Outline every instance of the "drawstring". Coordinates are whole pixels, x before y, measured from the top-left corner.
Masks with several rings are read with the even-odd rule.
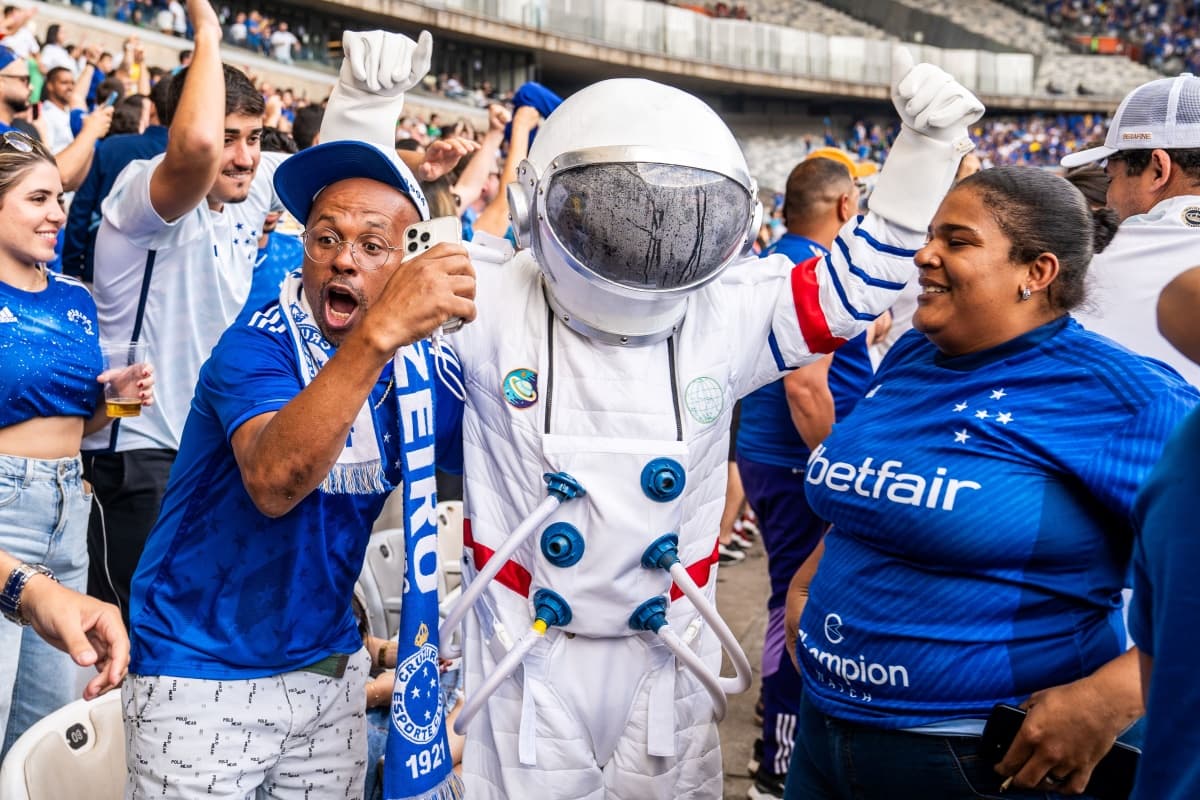
[[[461,364],[453,348],[443,345],[443,329],[439,326],[430,337],[432,354],[434,358],[435,371],[444,386],[461,402],[465,402],[465,390],[461,378]]]

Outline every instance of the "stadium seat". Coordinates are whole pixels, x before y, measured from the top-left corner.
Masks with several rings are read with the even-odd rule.
[[[373,531],[368,543],[366,558],[357,583],[366,613],[369,632],[379,638],[394,639],[398,633],[400,609],[404,582],[405,554],[404,532],[402,527]]]
[[[461,501],[441,501],[437,505],[439,569],[445,583],[444,597],[461,583],[461,560],[463,544],[463,528],[464,524],[463,505]]]
[[[120,691],[112,691],[92,701],[77,700],[45,717],[30,728],[13,744],[0,769],[0,796],[6,800],[63,800],[67,798],[88,798],[92,800],[119,800],[123,798],[126,778],[125,744]]]

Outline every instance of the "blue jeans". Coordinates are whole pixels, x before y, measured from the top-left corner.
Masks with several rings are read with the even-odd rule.
[[[1012,788],[1000,794],[1001,777],[977,753],[978,736],[937,736],[882,729],[847,722],[824,715],[804,695],[801,700],[795,745],[784,796],[785,800],[965,800],[973,798],[994,798],[998,800],[1045,800],[1068,797],[1057,793],[1031,792]],[[1086,800],[1087,796],[1071,796],[1077,800]]]
[[[46,460],[0,455],[0,548],[22,561],[48,565],[62,584],[83,593],[86,589],[88,560],[87,553],[87,523],[93,495],[85,493],[80,457]],[[4,741],[0,759],[24,731],[47,714],[75,699],[78,668],[69,656],[44,643],[31,629],[0,620],[0,737]]]

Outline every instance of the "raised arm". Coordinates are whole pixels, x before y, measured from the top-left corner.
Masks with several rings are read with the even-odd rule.
[[[71,144],[59,152],[55,157],[61,175],[64,191],[74,191],[82,184],[87,175],[92,163],[97,142],[106,135],[111,125],[114,109],[109,106],[99,106],[84,119],[82,128]]]
[[[474,229],[500,237],[504,236],[508,227],[509,207],[505,187],[516,181],[517,169],[528,153],[528,144],[529,134],[540,122],[541,118],[537,109],[532,106],[523,106],[515,112],[513,118],[508,153],[502,171],[500,182],[501,191],[489,203],[480,214],[474,225]]]
[[[277,412],[264,413],[243,423],[230,439],[248,493],[263,514],[278,518],[296,506],[326,478],[344,447],[351,427],[385,366],[399,348],[424,338],[451,316],[474,319],[474,270],[462,245],[440,244],[395,272],[377,300],[373,301],[363,318],[308,386]]]
[[[502,143],[504,127],[511,120],[508,111],[502,105],[492,104],[488,109],[489,127],[480,145],[479,150],[462,171],[453,191],[459,196],[463,209],[469,206],[477,200],[489,176],[496,166],[496,155]]]
[[[222,33],[219,22],[208,0],[188,0],[187,7],[195,32],[193,60],[188,69],[185,83],[171,124],[166,155],[154,171],[150,181],[150,199],[155,210],[165,221],[172,221],[193,210],[204,201],[218,175],[224,146],[225,108],[224,75],[219,50]]]
[[[912,275],[915,251],[922,244],[929,221],[949,189],[962,156],[972,148],[966,128],[983,114],[983,104],[948,74],[931,64],[914,65],[906,49],[897,47],[893,67],[893,101],[904,122],[869,201],[870,213],[860,221],[851,220],[840,232],[828,257],[796,266],[792,274],[791,297],[781,299],[773,326],[783,360],[791,367],[811,359],[813,353],[828,353],[858,334],[891,305]],[[791,323],[793,313],[799,325]]]

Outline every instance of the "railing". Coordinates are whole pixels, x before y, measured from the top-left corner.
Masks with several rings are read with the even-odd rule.
[[[881,86],[889,84],[892,42],[848,36],[837,36],[752,21],[712,18],[664,3],[639,0],[424,0],[423,5],[468,13],[556,35],[587,40],[614,48],[790,76]],[[906,44],[919,59],[943,66],[968,87],[982,94],[1033,95],[1035,62],[1033,54],[948,49]]]

